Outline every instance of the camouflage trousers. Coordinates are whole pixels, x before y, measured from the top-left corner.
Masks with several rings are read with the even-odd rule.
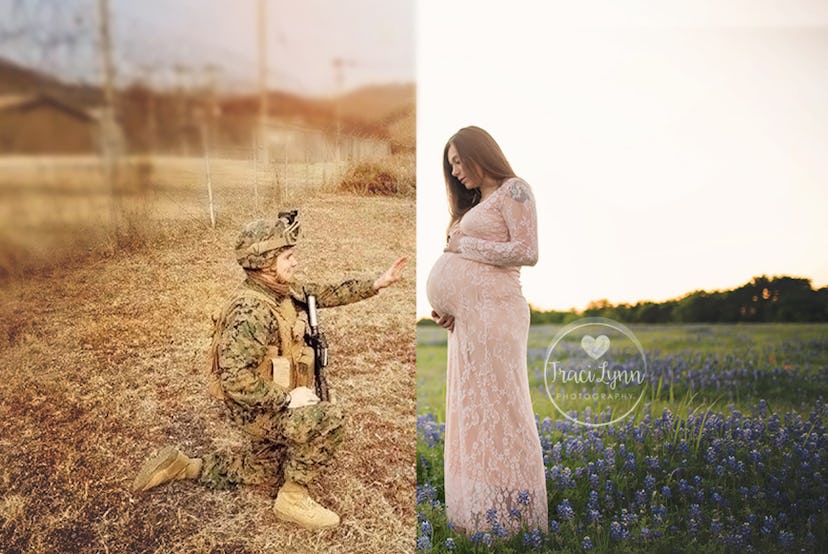
[[[322,468],[328,466],[343,436],[345,416],[340,406],[325,401],[313,405],[271,413],[258,414],[255,418],[255,429],[251,429],[251,416],[228,405],[231,419],[240,424],[250,438],[250,443],[240,451],[221,451],[204,456],[200,481],[211,488],[220,489],[229,488],[241,484],[279,486],[285,481],[292,481],[307,486]]]

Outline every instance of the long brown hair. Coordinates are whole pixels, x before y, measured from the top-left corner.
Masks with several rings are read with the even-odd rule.
[[[443,163],[449,207],[451,218],[449,228],[461,219],[466,212],[480,202],[481,194],[479,189],[468,190],[457,178],[452,175],[452,168],[448,158],[449,146],[454,145],[466,172],[473,172],[477,178],[490,177],[501,182],[506,179],[516,176],[511,166],[496,141],[482,128],[474,126],[469,126],[461,129],[450,138],[445,146],[443,154]]]

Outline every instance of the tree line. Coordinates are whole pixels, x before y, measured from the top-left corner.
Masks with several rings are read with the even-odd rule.
[[[540,311],[530,306],[531,324],[564,324],[582,317],[603,317],[630,323],[727,323],[750,322],[828,322],[828,287],[813,290],[810,279],[786,276],[770,277],[762,275],[735,289],[711,292],[700,290],[689,293],[680,298],[661,302],[643,301],[633,304],[625,303],[613,304],[606,300],[593,301],[581,312],[573,311]]]

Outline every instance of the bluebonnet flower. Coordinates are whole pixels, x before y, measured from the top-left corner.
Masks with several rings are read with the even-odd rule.
[[[549,532],[551,533],[555,533],[559,532],[560,528],[560,525],[557,520],[551,520],[549,523]]]
[[[454,551],[456,546],[455,543],[454,539],[450,537],[449,537],[445,539],[445,546],[446,550],[450,551]]]
[[[724,500],[722,496],[717,492],[713,492],[712,496],[711,497],[711,501],[715,504],[720,506],[724,504]]]
[[[651,513],[652,511],[654,521],[659,523],[664,521],[667,515],[667,508],[663,505],[651,505]]]
[[[672,497],[672,493],[670,487],[666,485],[661,488],[661,494],[664,498],[669,499]]]
[[[426,484],[416,486],[416,499],[417,505],[426,501],[430,501],[436,498],[437,492],[435,488],[428,483],[424,483]]]
[[[589,482],[590,486],[594,489],[597,489],[599,485],[599,476],[595,473],[590,473],[589,478]]]
[[[487,522],[491,525],[497,523],[497,510],[495,509],[489,509],[486,513],[486,518]]]
[[[542,422],[541,424],[541,428],[542,432],[547,434],[552,432],[553,424],[551,418],[547,417],[545,417]]]
[[[594,509],[589,509],[587,512],[587,522],[592,523],[600,521],[600,513],[598,510]]]
[[[689,510],[689,514],[690,518],[697,519],[701,519],[702,513],[699,504],[690,504]]]
[[[470,540],[473,544],[477,544],[482,541],[483,533],[484,532],[478,531],[470,538]]]
[[[775,519],[771,516],[765,516],[763,519],[763,523],[760,532],[763,536],[767,536],[772,534],[775,528]]]
[[[633,431],[633,437],[636,442],[642,443],[644,440],[644,434],[642,431],[641,427],[636,427]]]
[[[636,462],[634,453],[630,452],[626,457],[625,461],[622,467],[624,471],[635,471],[636,467]]]
[[[521,513],[519,509],[517,509],[511,508],[513,509],[509,509],[509,518],[513,520],[520,520],[521,516]]]
[[[419,537],[417,541],[417,551],[427,551],[431,550],[432,546],[430,537],[425,535]]]
[[[552,451],[552,458],[553,462],[557,463],[562,460],[562,456],[561,452],[562,450],[562,446],[560,441],[553,446]]]
[[[642,505],[646,504],[647,497],[646,492],[642,489],[640,489],[636,491],[635,496],[635,503],[638,505]]]
[[[481,540],[487,547],[491,547],[493,543],[493,537],[488,533],[484,533]]]
[[[528,506],[530,500],[528,491],[520,491],[518,494],[517,503],[524,506]]]
[[[417,430],[423,438],[429,448],[433,448],[437,444],[442,442],[442,429],[444,428],[437,424],[435,415],[428,412],[428,414],[417,416],[417,422],[416,424]]]
[[[608,510],[612,510],[614,508],[615,504],[615,503],[611,494],[607,492],[604,496],[604,503],[606,507]]]
[[[421,523],[421,529],[422,535],[425,535],[430,536],[432,532],[432,528],[430,523],[427,519]]]
[[[647,491],[651,491],[654,489],[656,482],[655,478],[651,475],[648,474],[645,478],[644,481],[644,486]]]
[[[596,490],[591,490],[589,494],[589,495],[588,507],[595,508],[599,507],[598,506],[599,500],[599,496]]]
[[[651,537],[651,533],[650,529],[646,527],[642,527],[641,531],[640,532],[642,539],[647,540]]]
[[[536,529],[530,533],[524,532],[523,535],[523,546],[530,546],[533,548],[540,548],[543,543],[543,539],[540,530]]]
[[[711,532],[715,535],[721,533],[724,527],[724,526],[718,519],[714,519],[711,521],[710,528]]]
[[[431,467],[431,463],[430,462],[424,455],[420,454],[419,459],[420,464],[424,467],[426,471],[430,471]]]
[[[610,536],[612,540],[617,542],[624,540],[629,537],[629,531],[622,526],[619,522],[613,521],[610,526]]]
[[[651,470],[655,470],[659,469],[660,465],[659,458],[656,456],[649,456],[645,458],[645,462],[647,467]]]
[[[585,536],[582,541],[582,549],[585,551],[593,549],[593,545],[589,536]]]
[[[794,535],[789,531],[779,531],[778,543],[784,548],[789,549],[793,548],[794,544]]]
[[[691,518],[690,518],[688,522],[688,532],[692,534],[696,534],[698,531],[699,527],[698,523],[695,519]]]
[[[559,516],[563,519],[568,521],[573,519],[575,514],[572,508],[568,499],[564,499],[557,507],[557,512]]]
[[[715,451],[712,446],[707,449],[705,457],[705,461],[711,465],[716,463],[717,459],[717,457]]]

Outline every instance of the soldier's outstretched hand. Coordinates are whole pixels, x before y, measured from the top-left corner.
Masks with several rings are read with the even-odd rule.
[[[399,281],[402,275],[402,271],[408,263],[408,257],[400,257],[381,275],[376,280],[373,284],[373,288],[378,291],[391,285]]]

